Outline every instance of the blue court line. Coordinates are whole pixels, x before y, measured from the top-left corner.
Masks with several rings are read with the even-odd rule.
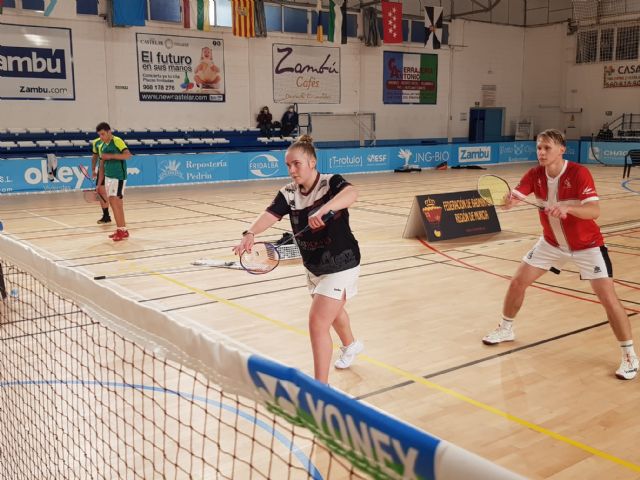
[[[626,180],[621,183],[621,186],[628,191],[632,193],[639,194],[640,194],[640,191],[636,190],[635,190],[627,185],[637,179],[629,178],[631,179]]]
[[[204,397],[181,392],[160,387],[114,382],[108,382],[76,380],[67,381],[63,380],[47,380],[31,381],[25,380],[23,381],[0,382],[0,388],[9,387],[35,385],[70,385],[93,386],[119,388],[131,388],[175,395],[190,400],[206,403],[217,408],[221,408],[237,415],[261,428],[271,435],[289,450],[293,453],[293,454],[307,470],[314,480],[324,480],[322,475],[307,456],[284,435],[265,422],[256,418],[249,414],[226,404],[215,401]]]

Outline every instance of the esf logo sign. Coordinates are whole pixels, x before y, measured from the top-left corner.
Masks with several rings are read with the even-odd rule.
[[[59,182],[65,184],[74,184],[70,186],[74,189],[80,189],[85,178],[79,167],[62,166],[57,169],[56,179],[55,177],[54,182]],[[32,167],[26,169],[24,175],[25,182],[28,184],[33,185],[44,183],[49,183],[48,177],[47,164],[47,160],[42,160],[40,164],[40,168]]]
[[[270,177],[275,175],[279,169],[279,161],[275,156],[268,154],[260,154],[250,159],[249,164],[249,170],[254,176],[261,177]]]
[[[329,162],[329,168],[342,167],[363,167],[363,157],[359,155],[349,156],[348,155],[340,157],[334,156],[330,157]]]
[[[482,162],[487,162],[491,160],[491,146],[474,146],[472,147],[459,147],[458,149],[459,163]]]
[[[388,156],[385,154],[370,154],[368,155],[367,156],[367,165],[380,166],[388,165]]]

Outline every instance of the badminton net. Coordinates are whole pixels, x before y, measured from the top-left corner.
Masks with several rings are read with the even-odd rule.
[[[6,235],[0,235],[0,275],[6,296],[0,296],[0,432],[0,478],[131,479],[227,478],[231,479],[470,478],[519,478],[495,465],[319,383],[299,371],[256,354],[231,339],[136,302],[74,270],[55,263]]]

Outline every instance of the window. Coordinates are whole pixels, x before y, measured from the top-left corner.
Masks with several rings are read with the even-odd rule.
[[[597,30],[591,30],[589,31],[579,32],[577,36],[577,40],[576,63],[580,64],[583,63],[592,63],[596,61],[596,57],[598,33]]]
[[[282,32],[282,10],[281,6],[272,4],[265,4],[265,11],[267,31]]]
[[[94,15],[98,15],[98,0],[77,0],[76,7],[76,14]]]
[[[617,30],[616,55],[616,60],[633,60],[638,58],[638,46],[640,38],[640,26],[631,26],[629,27],[619,27]]]
[[[293,33],[307,33],[308,29],[307,25],[308,17],[308,10],[304,9],[285,7],[283,9],[283,20],[284,26],[283,31]]]
[[[176,0],[149,0],[149,12],[150,20],[180,23],[182,22],[180,3]]]
[[[26,10],[33,10],[44,11],[44,0],[22,0],[22,8]]]
[[[215,11],[215,17],[211,24],[214,25],[226,27],[232,27],[232,5],[230,0],[210,0],[211,4],[210,8],[210,12]]]
[[[411,42],[424,44],[425,40],[425,25],[424,21],[411,21]]]
[[[613,28],[605,29],[600,31],[600,40],[599,61],[609,61],[613,60],[613,51],[614,43]]]
[[[15,8],[15,0],[4,0],[3,6],[6,8]]]
[[[347,14],[347,20],[346,18],[347,26],[347,37],[352,38],[356,38],[357,36],[357,14]]]

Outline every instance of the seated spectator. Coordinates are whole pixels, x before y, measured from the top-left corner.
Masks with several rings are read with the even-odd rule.
[[[602,127],[600,131],[598,133],[596,138],[599,140],[612,140],[614,136],[613,132],[610,130],[609,126],[606,122]]]
[[[272,115],[269,111],[269,108],[266,106],[264,106],[259,114],[257,118],[257,127],[261,129],[261,134],[270,138],[271,136],[273,126],[272,125]]]
[[[284,137],[290,136],[293,131],[298,128],[298,115],[293,104],[288,109],[283,115],[281,121],[281,136]]]

